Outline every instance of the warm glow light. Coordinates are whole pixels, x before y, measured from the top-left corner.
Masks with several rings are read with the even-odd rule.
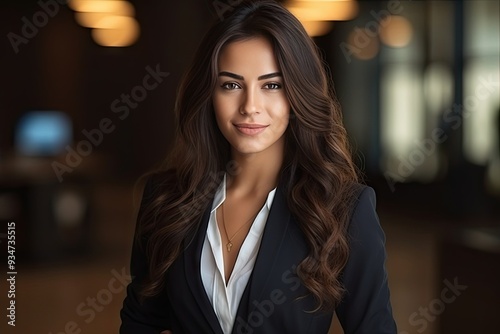
[[[132,18],[127,18],[130,20],[125,24],[121,19],[113,22],[113,17],[111,17],[108,23],[110,27],[115,23],[121,21],[118,27],[109,29],[105,28],[97,28],[92,30],[92,36],[96,43],[103,46],[114,47],[121,47],[128,46],[134,43],[137,39],[139,35],[139,26],[137,22]]]
[[[69,6],[74,10],[78,12],[106,13],[112,13],[117,15],[130,16],[134,16],[135,12],[134,7],[128,1],[112,0],[73,0],[69,2]]]
[[[401,16],[391,15],[381,21],[379,31],[380,38],[383,43],[389,46],[397,48],[406,46],[411,41],[413,33],[413,29],[411,24],[406,18]]]
[[[341,0],[321,1],[315,0],[317,1],[293,1],[287,5],[288,10],[302,22],[309,21],[341,21],[353,19],[358,14],[358,5],[356,1]]]
[[[79,25],[83,26],[84,27],[92,28],[96,27],[99,22],[100,21],[110,15],[109,13],[100,13],[82,12],[79,12],[75,13],[75,19]]]
[[[348,45],[350,46],[351,50],[350,50],[356,58],[363,60],[368,60],[374,58],[377,54],[379,50],[379,42],[377,36],[374,37],[372,32],[365,29],[357,28],[349,33],[348,40]]]
[[[333,23],[332,22],[324,21],[304,21],[302,23],[309,36],[321,36],[327,34],[331,29],[333,25]]]
[[[94,15],[84,17],[85,19],[83,26],[94,28],[107,29],[115,29],[132,24],[137,21],[133,17],[112,15],[108,14],[94,13],[84,13],[87,14],[96,14]],[[78,14],[83,14],[79,12],[76,16],[78,22],[80,23]]]
[[[134,43],[138,38],[140,29],[138,23],[134,17],[135,13],[134,7],[130,2],[122,0],[72,0],[67,3],[72,9],[76,11],[75,16],[76,21],[82,26],[94,29],[91,33],[95,42],[103,46],[118,47],[128,46]]]

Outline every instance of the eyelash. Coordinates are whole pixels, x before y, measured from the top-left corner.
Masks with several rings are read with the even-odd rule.
[[[222,88],[226,90],[232,90],[237,89],[233,86],[240,88],[242,87],[238,84],[234,82],[226,82],[222,84],[221,87]],[[271,83],[267,83],[262,87],[271,86],[275,86],[275,88],[267,88],[265,89],[272,90],[278,90],[282,88],[282,84],[275,82],[269,82]],[[229,88],[229,86],[232,86],[232,88]]]
[[[282,87],[282,85],[280,83],[273,82],[265,84],[265,86],[269,86],[272,85],[277,87],[273,89],[270,88],[266,88],[268,89],[273,90],[281,89]]]
[[[237,86],[237,87],[242,88],[239,85],[233,82],[226,82],[221,85],[222,88],[226,90],[233,90],[235,89],[234,86]],[[229,88],[229,86],[233,86],[233,87],[234,88]]]

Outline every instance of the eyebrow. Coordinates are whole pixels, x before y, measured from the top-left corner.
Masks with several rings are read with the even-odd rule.
[[[244,77],[240,75],[225,71],[223,71],[218,74],[219,78],[221,76],[225,76],[233,78],[239,80],[244,80]],[[269,79],[275,77],[280,77],[282,76],[281,72],[275,72],[263,75],[262,75],[257,78],[259,81],[262,80]]]

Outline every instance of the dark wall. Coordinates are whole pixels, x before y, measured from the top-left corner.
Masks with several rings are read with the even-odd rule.
[[[99,46],[92,40],[90,29],[79,26],[74,19],[74,12],[64,4],[54,9],[55,15],[34,29],[38,31],[27,35],[26,21],[33,23],[34,16],[42,19],[45,11],[36,1],[4,3],[1,7],[0,30],[3,37],[1,42],[0,119],[0,154],[5,157],[12,153],[15,125],[22,114],[30,110],[61,110],[68,114],[73,122],[74,140],[73,149],[82,140],[87,140],[81,131],[99,129],[101,120],[108,118],[112,123],[109,127],[112,131],[104,135],[98,145],[94,145],[92,154],[85,158],[87,164],[96,164],[110,175],[136,176],[150,168],[163,159],[173,138],[173,110],[178,83],[207,27],[216,17],[209,2],[200,0],[178,1],[134,1],[136,16],[141,28],[140,38],[133,46],[122,48],[108,48]],[[137,86],[142,86],[144,77],[151,71],[158,71],[162,73],[157,87],[148,91],[146,96],[136,103],[127,104],[122,94],[130,95]],[[22,42],[13,47],[8,34],[13,33],[22,38]]]

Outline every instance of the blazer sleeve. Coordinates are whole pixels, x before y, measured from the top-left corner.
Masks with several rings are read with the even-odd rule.
[[[162,293],[154,297],[147,298],[143,301],[140,300],[139,295],[141,286],[147,276],[148,270],[148,259],[136,241],[136,236],[134,236],[134,241],[132,251],[130,266],[130,271],[132,279],[127,288],[127,294],[124,300],[122,308],[120,312],[121,321],[120,334],[157,334],[164,330],[170,329],[170,319],[172,308],[169,302],[166,293]],[[139,212],[143,209],[151,196],[152,182],[150,179],[146,184]]]
[[[389,334],[397,333],[396,325],[392,313],[386,268],[385,267],[386,254],[385,249],[385,237],[375,210],[376,205],[375,192],[371,187],[364,187],[359,196],[357,204],[354,210],[348,230],[350,246],[350,255],[342,276],[342,282],[346,290],[344,297],[336,311],[340,322],[346,334]]]

